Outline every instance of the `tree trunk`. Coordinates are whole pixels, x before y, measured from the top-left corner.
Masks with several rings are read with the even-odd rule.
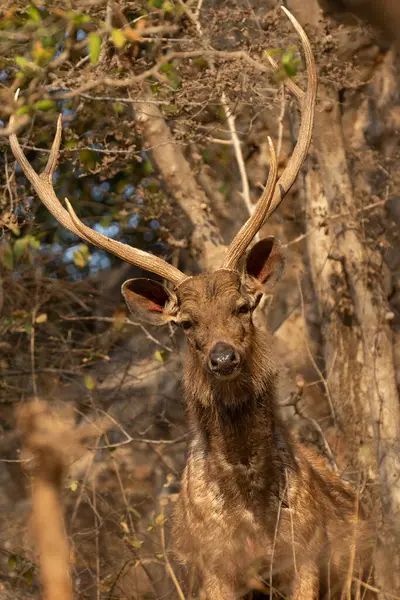
[[[379,540],[376,566],[379,584],[383,590],[398,594],[400,590],[400,577],[398,549],[400,541],[400,464],[399,451],[400,429],[400,412],[393,357],[392,333],[389,321],[390,313],[383,281],[380,255],[370,249],[363,235],[361,207],[357,205],[346,152],[338,94],[334,87],[324,83],[319,86],[320,107],[317,111],[313,140],[312,164],[305,177],[305,197],[308,222],[307,248],[323,333],[327,383],[337,422],[344,435],[345,447],[349,463],[361,473],[364,483],[379,482],[380,494],[374,496],[379,508],[373,512],[379,517],[378,530]],[[308,14],[319,14],[316,2],[306,1]],[[316,36],[323,36],[322,28],[316,24]]]

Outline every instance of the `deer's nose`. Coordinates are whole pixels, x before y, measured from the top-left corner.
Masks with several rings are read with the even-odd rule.
[[[209,367],[212,372],[221,375],[229,375],[236,369],[240,361],[240,357],[234,348],[230,345],[222,342],[217,342],[209,353]]]

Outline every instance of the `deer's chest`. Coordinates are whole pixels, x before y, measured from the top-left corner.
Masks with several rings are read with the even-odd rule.
[[[186,562],[198,564],[201,568],[222,569],[228,574],[237,573],[239,564],[241,571],[248,569],[259,562],[268,563],[270,556],[287,555],[285,537],[290,544],[290,528],[286,514],[279,519],[279,542],[273,549],[279,506],[279,502],[270,502],[258,487],[258,480],[241,468],[229,468],[225,465],[217,477],[207,461],[198,456],[189,462],[182,480],[182,489],[175,516],[175,545],[179,555]]]

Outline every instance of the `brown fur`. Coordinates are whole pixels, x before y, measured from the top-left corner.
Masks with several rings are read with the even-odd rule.
[[[207,600],[233,600],[249,589],[249,581],[260,574],[268,584],[271,575],[290,591],[295,600],[314,600],[339,582],[339,593],[351,584],[353,562],[358,577],[360,562],[358,554],[353,558],[353,551],[367,530],[364,522],[358,520],[357,497],[351,486],[330,470],[326,461],[311,450],[294,444],[277,411],[278,372],[274,363],[271,337],[255,328],[251,317],[264,289],[282,273],[283,259],[279,244],[270,238],[255,245],[247,256],[243,276],[235,271],[222,270],[189,278],[172,293],[153,281],[131,280],[124,284],[123,293],[131,311],[156,323],[171,321],[182,324],[187,336],[187,349],[184,365],[184,390],[192,437],[180,495],[175,513],[173,530],[175,550],[181,561],[195,568],[202,580]],[[214,372],[210,366],[210,354],[219,343],[229,344],[240,358],[239,366],[227,374]]]
[[[200,276],[190,280],[178,290],[179,313],[199,324],[195,332],[190,336],[184,368],[184,388],[192,434],[187,465],[184,474],[174,524],[175,548],[181,560],[195,566],[203,578],[207,596],[211,600],[236,598],[239,591],[246,588],[246,581],[255,565],[265,569],[268,577],[272,562],[273,573],[283,575],[291,581],[293,598],[308,600],[318,597],[320,567],[331,563],[331,569],[345,581],[353,544],[358,536],[356,497],[352,488],[330,470],[325,460],[306,448],[293,445],[277,411],[277,372],[273,359],[270,339],[256,330],[250,315],[240,318],[233,313],[234,305],[244,298],[248,300],[248,288],[235,273],[218,272],[209,276]],[[232,381],[218,381],[203,368],[209,348],[220,339],[234,343],[244,359],[241,375]],[[329,587],[325,574],[324,586]]]

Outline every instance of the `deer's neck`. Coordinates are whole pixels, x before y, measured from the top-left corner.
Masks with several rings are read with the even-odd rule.
[[[190,421],[193,433],[192,451],[202,458],[207,464],[207,472],[211,478],[219,480],[223,489],[228,492],[234,487],[241,490],[244,495],[254,499],[259,492],[265,505],[265,493],[267,489],[274,496],[279,495],[285,484],[286,470],[294,468],[294,460],[288,435],[277,413],[277,374],[272,362],[267,344],[257,343],[251,355],[252,359],[246,367],[245,372],[234,381],[216,382],[204,372],[198,369],[194,371],[195,364],[190,359],[186,361],[184,383]]]

